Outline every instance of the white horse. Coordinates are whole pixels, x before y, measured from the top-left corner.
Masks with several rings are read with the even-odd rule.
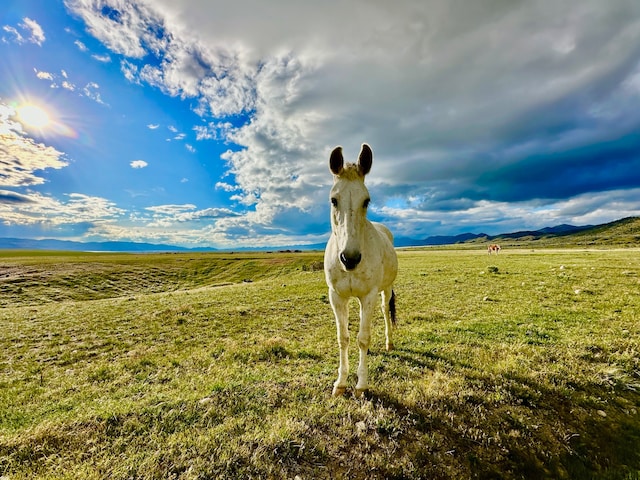
[[[338,345],[340,350],[338,376],[333,388],[333,396],[339,396],[345,392],[349,370],[348,349],[349,344],[348,305],[350,297],[356,297],[360,304],[360,321],[358,337],[359,354],[358,379],[356,386],[357,397],[368,390],[368,374],[367,355],[371,337],[371,325],[378,293],[382,295],[382,310],[384,314],[387,352],[393,349],[392,330],[395,319],[395,297],[392,286],[397,274],[397,258],[393,245],[393,235],[384,225],[370,222],[366,216],[370,198],[369,193],[364,183],[364,177],[371,169],[373,157],[370,147],[363,143],[357,164],[344,164],[341,147],[335,147],[330,156],[330,169],[334,176],[334,183],[330,193],[332,233],[325,250],[324,267],[330,302],[336,319]]]
[[[500,252],[501,248],[500,245],[496,244],[490,244],[488,247],[488,254],[491,255],[494,251],[496,255]]]

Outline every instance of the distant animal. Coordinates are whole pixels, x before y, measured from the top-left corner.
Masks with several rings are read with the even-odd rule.
[[[357,164],[345,163],[341,147],[336,147],[330,154],[329,166],[333,176],[333,185],[330,192],[332,232],[325,249],[324,266],[325,276],[329,291],[329,299],[336,320],[339,355],[338,377],[333,386],[333,396],[343,395],[346,389],[349,366],[348,354],[349,340],[348,304],[351,297],[356,297],[360,305],[360,320],[358,337],[359,361],[357,372],[356,397],[369,389],[367,355],[371,338],[371,326],[378,294],[382,297],[382,308],[385,324],[386,346],[387,351],[393,350],[392,332],[395,321],[395,294],[393,290],[393,283],[397,275],[398,263],[391,232],[384,225],[367,220],[367,210],[371,198],[363,180],[371,168],[373,160],[372,149],[366,144],[362,144]]]
[[[496,255],[500,252],[501,248],[500,245],[496,244],[490,244],[488,247],[488,254],[490,255],[493,253],[497,254]]]

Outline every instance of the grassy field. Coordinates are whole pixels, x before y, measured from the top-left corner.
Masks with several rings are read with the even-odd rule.
[[[398,317],[394,352],[385,353],[382,319],[378,316],[370,358],[371,392],[363,399],[330,397],[338,361],[335,332],[321,266],[322,253],[125,255],[111,254],[0,253],[0,479],[53,478],[73,479],[320,478],[376,479],[521,478],[640,479],[640,250],[522,250],[489,257],[484,250],[408,250],[399,252]],[[352,303],[352,333],[355,337],[357,307]],[[355,341],[351,347],[352,370],[357,357]]]

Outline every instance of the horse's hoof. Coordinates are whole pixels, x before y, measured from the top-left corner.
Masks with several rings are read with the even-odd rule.
[[[391,343],[386,345],[386,351],[389,352],[394,350],[395,349],[394,344]]]
[[[368,393],[368,388],[362,388],[364,389],[356,388],[355,393],[355,397],[358,398],[359,398]]]
[[[334,397],[338,397],[343,396],[346,390],[346,387],[341,387],[335,386],[333,387],[332,396]]]

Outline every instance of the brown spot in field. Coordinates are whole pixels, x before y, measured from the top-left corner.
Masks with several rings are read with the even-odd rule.
[[[264,263],[268,265],[283,265],[291,263],[291,260],[288,258],[279,256],[273,258],[265,259]]]

